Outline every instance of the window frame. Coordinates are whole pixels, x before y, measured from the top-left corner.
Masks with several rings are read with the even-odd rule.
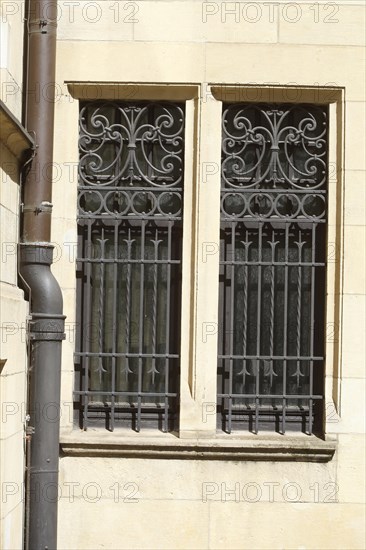
[[[343,216],[344,178],[343,174],[344,156],[344,89],[333,87],[329,88],[292,86],[249,86],[218,84],[211,84],[211,91],[214,98],[222,103],[300,103],[328,105],[328,211],[328,215],[326,231],[326,257],[325,304],[325,338],[324,393],[323,436],[333,431],[334,424],[338,422],[340,394],[341,360],[341,318],[342,314],[343,256]]]

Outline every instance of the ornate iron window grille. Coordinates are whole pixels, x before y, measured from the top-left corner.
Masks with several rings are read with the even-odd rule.
[[[328,112],[326,106],[283,104],[224,104],[222,119],[222,158],[220,271],[218,383],[218,420],[220,428],[229,433],[235,428],[256,432],[260,429],[279,431],[299,430],[309,434],[322,431],[323,400],[327,195],[327,148]]]
[[[85,430],[90,425],[103,423],[111,431],[117,426],[127,426],[135,431],[150,426],[166,431],[174,428],[178,412],[180,309],[184,146],[184,104],[154,103],[91,102],[81,103],[79,123],[78,248],[77,266],[78,326],[75,358],[76,378],[75,398],[80,423]]]

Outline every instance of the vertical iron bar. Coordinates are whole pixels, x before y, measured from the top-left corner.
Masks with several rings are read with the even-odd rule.
[[[87,238],[84,244],[84,254],[87,260],[86,267],[86,297],[85,304],[86,310],[84,319],[86,319],[85,329],[85,336],[83,346],[83,351],[85,351],[85,355],[82,360],[85,360],[84,389],[84,394],[83,429],[87,431],[88,419],[88,411],[89,397],[88,393],[90,357],[89,357],[91,337],[90,331],[91,329],[91,318],[90,320],[92,302],[91,298],[92,284],[91,275],[92,265],[90,261],[90,257],[92,249],[92,239],[91,235],[92,231],[92,220],[87,220]],[[86,251],[85,249],[85,245],[86,243]]]
[[[260,263],[262,260],[262,234],[263,224],[260,220],[259,224],[258,239],[258,259],[259,265],[258,265],[257,308],[257,358],[256,362],[257,366],[256,373],[256,386],[255,409],[255,433],[258,433],[259,425],[259,400],[260,378],[260,361],[259,357],[261,352],[261,292],[262,267]]]
[[[245,388],[245,383],[247,371],[246,366],[246,361],[245,357],[247,352],[247,323],[248,291],[248,270],[249,252],[248,231],[246,228],[245,236],[244,259],[245,263],[244,268],[243,293],[243,393],[246,393]]]
[[[297,380],[297,392],[299,392],[299,384],[301,372],[301,362],[299,358],[301,354],[301,302],[302,280],[302,269],[301,265],[302,259],[302,232],[299,227],[299,240],[298,244],[299,254],[298,277],[297,288],[297,339],[296,344],[297,366],[296,374]]]
[[[143,358],[142,358],[144,342],[144,304],[145,262],[145,236],[146,220],[142,220],[141,230],[141,253],[140,276],[140,285],[139,308],[139,347],[138,370],[138,403],[137,426],[137,431],[139,432],[141,428],[141,404],[142,380]]]
[[[169,356],[170,336],[170,314],[171,304],[170,306],[171,298],[171,263],[172,231],[172,227],[174,222],[170,221],[168,223],[168,233],[167,268],[167,288],[166,311],[166,332],[165,339],[166,337],[165,364],[165,385],[164,408],[164,414],[163,431],[166,432],[168,431],[168,399],[167,395],[169,391],[169,361],[168,354]]]
[[[157,262],[158,258],[158,248],[159,244],[158,237],[158,232],[157,228],[155,232],[154,251],[154,261],[153,284],[153,300],[152,323],[152,367],[151,365],[152,382],[154,385],[155,381],[155,375],[158,371],[156,369],[156,356],[155,358],[156,350],[156,341],[157,319],[157,286],[158,266]]]
[[[270,304],[270,329],[269,334],[270,344],[269,348],[270,360],[270,393],[274,394],[273,393],[272,389],[274,368],[273,370],[273,362],[274,340],[274,306],[275,298],[274,294],[275,286],[275,269],[274,265],[275,257],[275,237],[274,230],[272,227],[271,259],[271,265],[270,267],[271,271]],[[275,402],[275,398],[272,402],[274,404]]]
[[[118,305],[117,298],[118,265],[116,260],[118,259],[118,232],[119,228],[117,220],[115,221],[114,230],[114,253],[113,276],[113,301],[112,308],[113,312],[112,325],[112,359],[111,364],[112,370],[111,393],[111,431],[114,431],[115,421],[115,400],[116,378],[116,356],[117,322],[117,309]]]
[[[314,353],[314,324],[315,292],[315,254],[316,232],[317,224],[314,223],[312,226],[312,248],[311,252],[312,256],[311,277],[311,300],[310,298],[311,306],[310,321],[311,325],[310,336],[310,358],[309,389],[309,435],[313,434],[312,433],[313,423],[312,415],[313,417],[313,399],[312,397],[314,392],[313,389],[313,369],[314,363],[313,359]]]
[[[287,385],[287,351],[288,309],[288,269],[289,235],[289,222],[286,221],[285,228],[285,263],[284,270],[285,268],[284,278],[284,333],[283,350],[283,354],[285,358],[283,364],[283,393],[282,416],[282,434],[285,434],[286,428],[286,419],[287,393],[286,389]]]
[[[231,279],[230,302],[230,328],[229,351],[230,356],[229,363],[229,398],[228,421],[228,432],[231,433],[232,427],[232,412],[233,400],[232,396],[233,392],[233,366],[234,344],[234,329],[235,295],[235,233],[236,223],[232,221],[231,228]]]
[[[105,268],[105,264],[104,260],[105,256],[105,245],[104,232],[104,228],[102,225],[101,239],[98,239],[100,243],[101,250],[100,267],[100,278],[99,301],[99,323],[98,346],[98,350],[99,354],[103,353],[104,335],[104,325],[105,321],[104,317],[105,301],[104,290]],[[102,381],[102,374],[105,370],[103,366],[103,359],[101,355],[99,355],[99,359],[98,362],[99,364],[98,368],[100,384],[103,390]]]
[[[128,385],[128,375],[131,371],[129,367],[129,359],[128,355],[130,351],[130,337],[131,315],[131,271],[132,268],[130,260],[131,260],[131,249],[132,245],[131,234],[131,230],[129,226],[128,230],[127,249],[127,265],[126,288],[126,309],[125,332],[125,351],[126,355],[125,360],[125,367],[123,370],[126,376],[126,388]]]

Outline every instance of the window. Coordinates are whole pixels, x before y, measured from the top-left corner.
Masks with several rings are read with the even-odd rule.
[[[80,103],[78,214],[78,232],[79,236],[77,266],[79,315],[76,362],[78,376],[76,390],[82,428],[101,422],[112,431],[116,423],[139,432],[142,426],[153,426],[163,431],[172,430],[176,424],[178,407],[181,281],[185,103],[107,102]]]
[[[237,103],[223,104],[222,127],[220,271],[218,382],[218,420],[220,428],[229,433],[234,429],[244,429],[257,433],[259,429],[274,430],[283,433],[287,430],[298,430],[310,433],[322,430],[324,362],[325,271],[327,200],[327,136],[328,122],[327,107],[310,105]]]
[[[255,90],[263,96],[256,102],[242,99],[243,87],[210,85],[209,93],[200,85],[131,85],[125,88],[101,83],[91,99],[89,84],[77,83],[68,85],[79,102],[79,146],[77,300],[75,371],[75,394],[77,421],[81,428],[101,427],[110,431],[122,428],[124,436],[136,432],[152,439],[160,432],[173,432],[158,441],[201,441],[213,439],[235,446],[236,439],[226,437],[232,433],[247,440],[249,434],[280,433],[324,434],[325,408],[336,393],[338,356],[337,333],[330,344],[325,335],[326,320],[337,331],[339,314],[338,263],[326,260],[327,243],[340,243],[338,167],[340,162],[341,95],[327,91],[312,98],[313,90],[303,90],[304,102],[285,101],[285,89]],[[326,376],[333,386],[333,396],[325,387]]]

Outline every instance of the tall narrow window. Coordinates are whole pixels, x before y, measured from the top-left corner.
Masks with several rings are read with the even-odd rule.
[[[81,104],[80,113],[78,214],[79,239],[77,265],[78,293],[78,333],[76,353],[76,398],[82,427],[103,423],[107,429],[123,426],[138,431],[143,427],[154,427],[166,432],[174,428],[178,411],[180,310],[184,149],[184,104],[153,103],[93,102]]]
[[[229,433],[234,429],[244,429],[256,433],[261,429],[283,433],[287,430],[297,430],[309,433],[321,431],[323,402],[327,193],[327,138],[328,116],[327,107],[310,105],[278,104],[224,104],[222,119],[222,158],[220,276],[218,384],[218,416],[221,428]]]

